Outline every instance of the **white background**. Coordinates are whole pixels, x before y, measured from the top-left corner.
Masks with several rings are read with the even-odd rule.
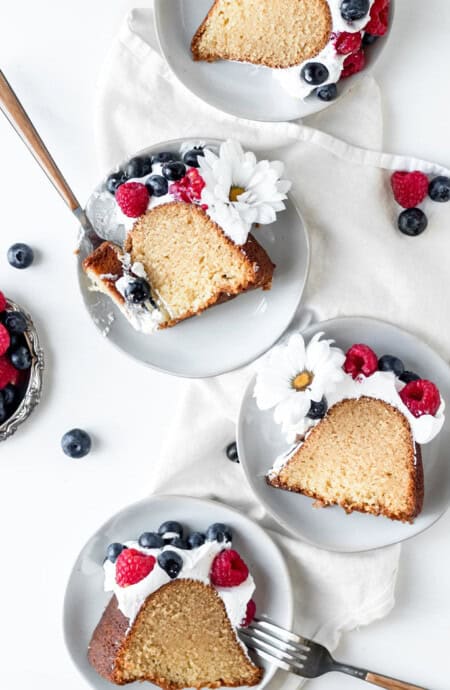
[[[1,687],[10,690],[81,690],[85,686],[65,652],[60,621],[65,584],[75,555],[95,528],[120,508],[146,494],[146,482],[155,461],[181,382],[145,369],[117,353],[98,336],[82,306],[75,277],[73,254],[77,228],[68,211],[4,119],[0,117],[0,289],[33,312],[46,352],[47,367],[43,401],[26,425],[0,448],[0,525]],[[0,64],[82,202],[98,179],[92,128],[93,103],[96,75],[105,53],[133,0],[0,1]],[[450,636],[450,514],[429,532],[404,545],[395,610],[387,619],[344,637],[338,656],[350,662],[408,679],[433,690],[448,688],[448,663]],[[446,0],[397,0],[397,19],[389,45],[375,70],[384,95],[386,150],[415,155],[450,166],[450,94],[448,70],[450,63],[450,3]],[[87,428],[94,438],[94,451],[84,461],[69,460],[58,447],[62,433],[75,426]],[[31,269],[20,272],[8,266],[5,250],[15,241],[29,242],[37,251],[37,260]],[[356,688],[357,681],[331,674],[310,684],[316,690]]]

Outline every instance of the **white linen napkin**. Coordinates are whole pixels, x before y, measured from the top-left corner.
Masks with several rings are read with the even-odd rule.
[[[308,127],[300,123],[261,123],[238,119],[214,109],[190,94],[174,77],[157,50],[151,9],[134,10],[126,21],[101,71],[96,108],[96,129],[101,173],[148,145],[173,138],[237,138],[245,147],[284,161],[296,196],[309,228],[312,251],[311,270],[303,307],[296,323],[312,314],[319,320],[342,315],[378,316],[418,334],[449,359],[450,344],[444,336],[450,313],[450,304],[442,288],[450,262],[450,242],[447,238],[450,205],[427,202],[426,209],[430,228],[419,238],[407,238],[395,229],[398,208],[391,195],[387,170],[422,170],[431,174],[449,174],[443,167],[422,161],[379,153],[382,145],[382,122],[380,93],[373,79],[363,78],[353,90],[332,107],[308,119]],[[235,506],[271,530],[287,559],[296,592],[295,630],[324,642],[333,651],[342,633],[386,615],[394,604],[394,591],[400,548],[396,546],[365,554],[341,555],[318,550],[286,536],[265,513],[246,484],[240,465],[229,462],[223,450],[235,435],[235,423],[240,399],[252,367],[205,382],[186,382],[162,456],[151,469],[150,492],[207,496]],[[296,688],[301,680],[278,673],[270,687]]]

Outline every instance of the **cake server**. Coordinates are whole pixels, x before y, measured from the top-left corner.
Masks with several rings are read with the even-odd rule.
[[[77,219],[84,231],[85,238],[92,244],[92,250],[99,246],[103,240],[95,231],[87,216],[39,135],[26,112],[2,71],[0,69],[0,109],[4,114],[19,136],[26,145],[37,162],[43,170],[66,204]]]
[[[256,619],[247,627],[239,630],[239,636],[246,646],[255,651],[258,655],[284,670],[304,678],[315,678],[330,672],[340,672],[388,690],[426,690],[425,688],[335,661],[325,647],[309,639],[297,635],[275,624],[267,619]]]

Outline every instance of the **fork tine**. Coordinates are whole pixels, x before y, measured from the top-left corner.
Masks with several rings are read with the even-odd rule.
[[[258,628],[272,634],[283,642],[292,642],[301,646],[308,652],[311,649],[312,641],[306,638],[297,635],[279,626],[269,619],[255,618],[250,627]]]
[[[248,625],[247,630],[254,636],[262,641],[265,641],[281,651],[295,654],[296,657],[305,660],[309,657],[308,656],[303,646],[281,640],[270,633],[264,631],[253,625]]]
[[[248,633],[244,628],[239,631],[240,636],[247,645],[251,648],[268,653],[279,662],[283,662],[290,666],[298,671],[302,669],[303,665],[301,660],[297,660],[294,656],[275,647],[268,643],[258,639]]]
[[[290,673],[299,674],[300,672],[289,664],[282,661],[268,653],[258,649],[254,648],[253,652],[264,659],[268,661],[275,666]]]

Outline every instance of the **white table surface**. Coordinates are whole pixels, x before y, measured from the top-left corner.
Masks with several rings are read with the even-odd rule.
[[[33,312],[46,352],[47,367],[43,401],[26,425],[0,448],[0,527],[2,554],[0,561],[2,689],[15,690],[81,690],[85,685],[65,652],[61,626],[62,601],[67,577],[77,552],[94,529],[119,508],[146,495],[146,480],[156,459],[173,404],[183,382],[144,369],[119,354],[99,337],[82,306],[75,278],[73,252],[77,228],[68,211],[4,119],[0,118],[0,200],[2,212],[0,235],[0,289]],[[82,202],[98,178],[92,128],[93,97],[98,69],[126,11],[134,6],[133,0],[77,0],[74,4],[52,0],[2,2],[0,22],[0,64]],[[433,690],[449,688],[448,663],[450,636],[450,513],[432,529],[403,547],[395,610],[387,619],[345,636],[338,655],[347,661],[407,679]],[[445,0],[397,0],[397,20],[390,44],[375,70],[384,93],[385,149],[434,159],[450,167],[448,66],[450,62],[450,3]],[[88,429],[94,437],[94,450],[86,460],[70,460],[60,452],[60,436],[75,425]],[[34,267],[21,273],[7,265],[6,249],[15,241],[29,242],[39,253]],[[318,690],[356,688],[357,680],[331,675],[311,682],[310,687]]]

